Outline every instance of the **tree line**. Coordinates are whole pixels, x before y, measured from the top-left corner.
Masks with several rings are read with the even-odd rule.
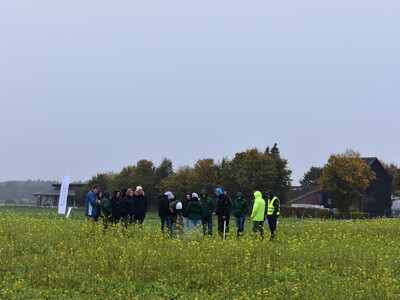
[[[126,166],[118,173],[98,173],[88,181],[86,189],[79,192],[78,201],[84,201],[85,193],[95,184],[99,184],[102,190],[116,191],[128,187],[142,186],[149,200],[150,207],[155,208],[158,195],[167,191],[172,191],[178,199],[183,199],[188,192],[198,192],[205,188],[210,195],[217,186],[225,189],[230,197],[235,197],[238,192],[242,192],[245,198],[251,201],[255,190],[266,191],[272,188],[284,203],[287,192],[291,184],[291,171],[288,167],[288,161],[280,155],[279,149],[276,142],[272,148],[268,147],[263,151],[255,148],[237,153],[232,159],[224,158],[220,161],[209,158],[200,159],[192,166],[181,166],[174,170],[172,161],[165,157],[157,167],[151,160],[141,159],[136,164]]]

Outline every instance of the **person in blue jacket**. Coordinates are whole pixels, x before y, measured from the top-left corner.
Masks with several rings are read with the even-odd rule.
[[[97,194],[99,193],[100,189],[98,185],[94,185],[91,190],[87,193],[86,197],[85,208],[85,214],[88,218],[89,221],[93,222],[98,220],[98,210],[100,209],[100,205],[101,203],[99,199],[98,201]]]

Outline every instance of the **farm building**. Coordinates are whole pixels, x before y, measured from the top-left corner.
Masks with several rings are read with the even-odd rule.
[[[392,203],[391,194],[391,183],[392,179],[383,166],[376,157],[368,157],[363,159],[367,165],[369,165],[376,175],[376,178],[371,183],[369,187],[365,190],[363,194],[354,199],[354,204],[360,212],[364,212],[369,213],[371,217],[386,216],[390,216]],[[322,205],[326,208],[335,208],[336,204],[335,199],[325,192],[318,186],[312,187],[303,187],[300,186],[296,187],[292,187],[288,194],[288,204],[299,204]]]
[[[53,188],[49,190],[33,193],[33,195],[37,197],[39,200],[39,204],[40,206],[49,207],[57,207],[58,205],[60,195],[61,185],[60,183],[56,183],[58,184],[53,184]],[[69,185],[67,201],[67,206],[71,206],[75,207],[75,205],[77,194],[77,189],[81,188],[85,186],[85,184],[77,183],[71,183]]]

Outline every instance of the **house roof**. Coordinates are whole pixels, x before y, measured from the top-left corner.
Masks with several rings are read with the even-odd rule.
[[[381,163],[377,157],[362,157],[362,158],[365,162],[365,163],[371,167],[374,162],[377,161],[377,162],[381,167],[386,175],[387,175],[390,180],[392,180],[391,176],[390,175],[387,171],[386,169]]]
[[[318,186],[306,187],[298,186],[295,186],[291,187],[288,193],[288,204],[292,203],[307,196],[317,192],[321,190],[322,189]]]
[[[34,196],[59,196],[60,194],[60,189],[56,189],[55,188],[48,190],[44,191],[40,191],[40,192],[33,193]],[[68,196],[76,196],[76,193],[74,189],[68,189]]]

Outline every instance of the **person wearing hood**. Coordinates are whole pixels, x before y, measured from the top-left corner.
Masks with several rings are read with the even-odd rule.
[[[276,196],[273,190],[269,189],[265,194],[266,194],[267,202],[267,218],[269,227],[271,234],[271,239],[272,241],[275,237],[275,233],[277,225],[277,221],[280,214],[280,201]]]
[[[167,226],[170,235],[172,235],[172,229],[170,217],[171,212],[170,207],[170,203],[174,197],[173,193],[169,191],[167,192],[159,195],[158,200],[158,212],[161,222],[161,231],[164,233],[165,226]]]
[[[218,232],[221,237],[223,237],[224,229],[225,229],[225,233],[229,233],[230,208],[231,204],[230,203],[230,199],[229,199],[221,188],[216,188],[215,190],[215,194],[218,198],[216,211],[215,213],[218,217]],[[226,227],[224,228],[224,222]]]
[[[214,210],[214,205],[212,200],[208,195],[207,191],[204,188],[200,193],[200,200],[202,211],[201,221],[203,228],[203,234],[206,235],[212,235],[213,225],[212,217]]]
[[[133,223],[136,224],[138,223],[140,225],[143,223],[147,212],[148,202],[143,189],[141,186],[137,186],[134,193],[133,200],[133,209],[134,207],[133,214],[134,218],[133,219]]]
[[[133,224],[134,205],[133,204],[133,192],[132,188],[127,188],[125,192],[125,196],[122,201],[123,201],[125,208],[125,215],[122,219],[123,223],[123,226],[127,228],[129,225]]]
[[[107,230],[109,224],[112,223],[112,210],[110,198],[111,194],[111,192],[107,190],[105,192],[104,190],[103,196],[101,200],[101,209],[103,217],[103,220],[104,230]]]
[[[233,214],[235,217],[236,224],[237,228],[237,237],[239,237],[243,234],[244,230],[245,216],[248,212],[249,208],[248,202],[247,200],[243,198],[243,194],[240,192],[238,192],[237,197],[234,201],[233,204]]]
[[[255,233],[260,232],[261,238],[265,237],[264,236],[263,225],[265,218],[265,208],[266,204],[262,196],[261,192],[255,190],[254,195],[254,203],[251,215],[251,219],[253,222],[253,232]]]

